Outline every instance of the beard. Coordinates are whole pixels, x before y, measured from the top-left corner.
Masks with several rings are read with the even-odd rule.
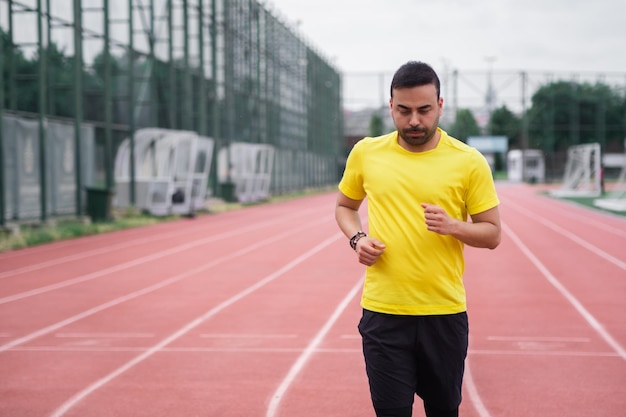
[[[428,143],[435,135],[437,131],[437,122],[429,129],[425,127],[420,127],[403,129],[399,129],[398,133],[403,140],[410,146],[422,146]],[[411,136],[416,133],[420,133],[420,136]]]

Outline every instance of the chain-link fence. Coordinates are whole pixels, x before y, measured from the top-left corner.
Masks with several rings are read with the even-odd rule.
[[[45,174],[55,162],[47,155],[48,143],[54,140],[47,120],[52,117],[74,127],[70,141],[74,146],[72,163],[76,166],[84,165],[87,138],[82,127],[88,125],[94,141],[93,156],[88,158],[93,175],[81,176],[81,170],[73,170],[74,213],[82,216],[85,186],[94,186],[108,190],[115,189],[113,162],[119,145],[139,129],[149,127],[189,130],[214,139],[218,149],[235,142],[263,143],[277,147],[279,157],[271,188],[272,193],[284,193],[335,182],[340,174],[338,161],[342,140],[342,78],[338,70],[308,45],[284,22],[257,0],[0,0],[0,125],[4,114],[17,115],[34,123],[32,144],[39,174],[33,179],[33,203],[41,208],[15,210],[20,184],[5,162],[13,153],[12,144],[26,141],[14,129],[0,128],[0,226],[8,219],[19,220],[36,216],[41,220],[56,214],[49,201],[60,196],[49,196],[53,181]],[[217,163],[213,163],[209,186],[217,193]]]
[[[455,130],[456,117],[460,109],[469,110],[474,117],[482,135],[508,135],[510,148],[526,149],[535,148],[544,150],[546,159],[546,177],[550,180],[561,179],[566,159],[567,147],[574,144],[596,142],[601,144],[604,153],[623,153],[626,134],[626,72],[601,73],[495,70],[471,71],[434,68],[439,72],[444,108],[440,124],[453,134],[463,136]],[[347,73],[344,78],[344,106],[348,111],[347,130],[354,141],[360,136],[368,135],[368,115],[375,114],[382,116],[386,130],[393,129],[393,123],[388,112],[391,80],[394,71]],[[515,119],[517,126],[507,132],[499,131],[493,132],[493,126],[489,123],[491,116],[505,106]]]

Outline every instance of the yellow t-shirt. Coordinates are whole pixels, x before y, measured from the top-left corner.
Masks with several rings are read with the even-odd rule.
[[[351,199],[360,200],[366,197],[369,221],[368,234],[386,244],[385,252],[373,266],[367,268],[361,303],[362,308],[388,314],[419,315],[453,314],[466,311],[466,299],[463,277],[465,265],[463,255],[464,244],[454,237],[441,235],[427,230],[421,203],[435,204],[445,209],[449,216],[466,222],[469,214],[476,214],[492,208],[499,204],[490,168],[484,157],[475,149],[451,137],[440,128],[440,141],[435,149],[419,153],[408,152],[398,144],[397,132],[374,138],[365,138],[355,145],[348,158],[345,172],[338,189]]]

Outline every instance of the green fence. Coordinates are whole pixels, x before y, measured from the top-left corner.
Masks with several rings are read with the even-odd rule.
[[[82,166],[85,158],[83,126],[90,125],[95,140],[90,177],[86,177],[76,169],[73,188],[76,215],[85,215],[87,186],[110,190],[115,189],[113,167],[117,146],[139,128],[152,127],[192,130],[215,139],[218,148],[237,142],[267,143],[308,163],[287,170],[288,164],[278,164],[270,191],[280,193],[336,182],[339,176],[338,159],[343,150],[341,75],[324,57],[310,47],[284,22],[256,0],[0,0],[0,123],[4,113],[30,119],[37,126],[34,144],[39,166],[36,191],[39,220],[55,215],[50,206],[51,183],[46,174],[51,157],[46,155],[50,135],[45,122],[52,117],[73,125],[73,165]],[[0,124],[0,161],[4,161],[0,174],[0,226],[9,219],[20,220],[20,214],[8,213],[15,192],[7,182],[5,167],[7,138]],[[219,193],[214,164],[209,184],[214,193]]]

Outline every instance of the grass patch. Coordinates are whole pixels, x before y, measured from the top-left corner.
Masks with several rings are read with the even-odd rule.
[[[5,230],[0,237],[0,252],[34,246],[40,245],[56,241],[69,239],[136,227],[159,223],[160,222],[172,220],[175,217],[160,218],[139,214],[133,214],[115,218],[109,222],[104,222],[92,223],[86,220],[74,219],[55,220],[45,224],[21,224],[17,230]]]
[[[557,197],[550,195],[548,191],[541,192],[550,197],[566,201],[572,202],[572,203],[587,207],[591,209],[608,213],[624,217],[626,217],[626,212],[613,211],[598,207],[593,204],[594,200],[605,197],[609,197],[609,193],[605,192],[599,197]]]

